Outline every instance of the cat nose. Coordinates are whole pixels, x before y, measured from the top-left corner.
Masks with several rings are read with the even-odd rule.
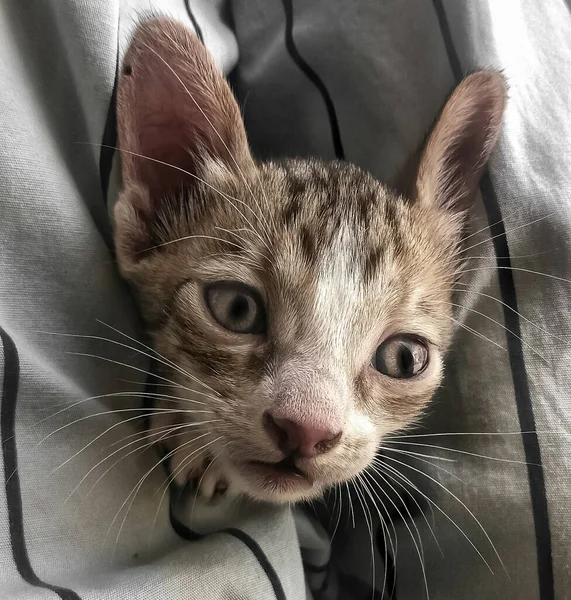
[[[290,419],[278,417],[274,417],[270,411],[265,411],[263,419],[264,427],[272,439],[284,454],[289,455],[296,453],[300,456],[310,458],[327,452],[337,445],[341,437],[341,432],[334,433],[334,432],[301,424]]]

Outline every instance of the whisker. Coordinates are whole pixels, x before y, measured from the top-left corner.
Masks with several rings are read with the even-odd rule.
[[[569,340],[559,337],[536,324],[532,321],[506,303],[495,297],[489,294],[469,289],[463,290],[455,289],[456,292],[473,293],[493,300],[514,313],[521,319],[543,333],[552,337],[555,339],[564,343],[568,343]],[[469,288],[468,284],[461,282],[457,282],[456,285],[461,285]]]
[[[369,483],[367,489],[373,505],[376,509],[382,526],[385,550],[385,575],[383,585],[383,593],[386,586],[386,580],[388,560],[388,555],[387,536],[392,551],[393,557],[394,571],[395,581],[393,581],[393,588],[390,593],[394,595],[394,587],[396,583],[398,544],[398,537],[395,526],[384,503],[373,487],[374,477],[365,471],[362,476],[369,475]],[[387,521],[390,523],[394,537],[394,543],[389,531]],[[380,511],[379,504],[382,508],[386,516],[386,520]],[[377,499],[379,505],[374,501],[373,496]]]
[[[398,471],[398,470],[382,461],[379,461],[375,463],[377,467],[383,469],[385,473],[392,473],[393,477],[395,476],[401,479],[424,498],[446,518],[462,535],[468,542],[478,555],[491,573],[494,574],[493,570],[483,555],[467,534],[462,529],[444,510],[427,495],[422,492],[411,480]]]
[[[504,270],[508,270],[541,276],[554,280],[563,282],[567,283],[571,283],[571,280],[557,276],[529,269],[514,267],[503,266],[495,265],[495,266],[472,268],[463,270],[461,274],[480,271],[501,269]]]
[[[530,254],[516,255],[504,256],[492,254],[485,256],[478,256],[472,255],[463,257],[462,261],[463,260],[473,260],[480,259],[484,260],[491,259],[495,260],[500,259],[506,259],[514,260],[536,258],[550,254],[554,253],[556,250],[560,250],[562,248],[553,248],[546,251]]]
[[[107,538],[113,526],[119,517],[120,514],[129,501],[131,497],[133,498],[127,510],[127,512],[118,533],[115,543],[113,554],[114,555],[119,537],[129,511],[140,489],[150,474],[160,465],[178,451],[196,441],[210,434],[207,432],[196,438],[179,446],[165,455],[164,457],[160,458],[156,464],[143,475],[123,503],[112,521],[107,532],[106,537]]]
[[[124,526],[129,513],[136,498],[136,497],[148,475],[144,477],[143,482],[140,482],[128,506],[126,511],[122,522],[116,537],[114,548],[114,552],[115,552],[117,544]],[[212,443],[213,442],[209,442],[195,452],[199,452]],[[154,465],[153,470],[158,466],[159,465]]]
[[[405,441],[390,440],[390,443],[395,444],[401,444],[409,446],[413,446],[429,448],[466,455],[484,459],[496,461],[505,463],[539,467],[543,469],[542,465],[535,463],[529,463],[525,461],[520,461],[485,455],[475,453],[463,450],[421,443]],[[392,448],[385,447],[386,451]],[[430,458],[436,458],[435,456]]]
[[[349,486],[347,482],[345,482],[345,486],[347,491],[349,504],[350,511],[352,522],[352,526],[354,530],[355,527],[355,517],[352,500]]]
[[[271,250],[267,243],[261,236],[258,232],[253,229],[249,228],[242,228],[241,231],[246,231],[252,234],[257,237],[262,244],[271,254]],[[234,231],[217,226],[214,226],[215,229],[226,233],[234,236],[240,240],[244,242],[246,240]],[[267,258],[269,261],[269,257],[264,257]],[[260,256],[264,256],[261,253]]]
[[[133,445],[141,442],[143,437],[143,444],[130,451],[112,464],[95,482],[86,495],[86,497],[90,494],[99,482],[118,464],[128,457],[140,450],[145,450],[156,444],[167,439],[180,435],[180,433],[172,434],[181,430],[201,425],[214,423],[219,421],[219,419],[206,421],[187,423],[175,426],[171,424],[158,430],[137,432],[138,438],[128,443],[123,445],[109,454],[104,458],[98,462],[87,472],[65,500],[64,504],[66,503],[93,471],[106,462],[115,455]],[[123,442],[133,436],[128,436],[121,440],[110,445],[107,449],[111,449],[114,446]],[[148,440],[152,437],[154,439]]]
[[[499,326],[519,340],[527,347],[539,357],[541,358],[549,365],[551,364],[543,355],[521,337],[514,332],[498,321],[489,316],[482,312],[465,306],[450,302],[443,301],[445,304],[466,310],[472,313],[477,314]]]
[[[414,438],[429,437],[452,436],[511,436],[547,434],[567,435],[571,435],[571,433],[566,431],[550,431],[534,430],[532,431],[519,431],[497,432],[439,432],[435,433],[413,434],[387,436],[383,439],[395,439]]]
[[[420,504],[413,493],[412,493],[400,482],[391,477],[391,481],[392,481],[401,488],[414,503],[422,516],[430,532],[432,537],[442,556],[444,558],[444,553],[438,541],[433,528]],[[376,474],[382,477],[385,482],[394,492],[399,497],[401,497],[388,480],[384,478],[375,465],[374,464],[370,466]],[[432,507],[428,505],[431,511]]]
[[[413,452],[397,448],[392,448],[388,446],[382,445],[381,449],[386,451],[390,451],[410,457],[415,459],[423,463],[427,464],[433,468],[441,471],[465,485],[469,485],[459,477],[453,473],[430,461],[424,458],[421,458],[423,455]],[[428,457],[432,459],[436,459],[438,457],[430,456]],[[404,444],[407,442],[401,442]],[[457,462],[452,460],[451,462]]]
[[[370,477],[370,480],[377,488],[384,495],[394,508],[405,526],[412,540],[418,555],[424,581],[427,599],[429,599],[429,591],[424,560],[423,556],[424,552],[422,548],[422,542],[419,531],[409,510],[405,503],[403,502],[401,497],[397,494],[411,519],[411,522],[416,529],[418,537],[418,543],[412,530],[397,505],[383,487],[376,481],[374,477]],[[386,479],[379,473],[378,473],[382,478],[386,483]]]
[[[148,429],[141,429],[123,437],[119,440],[110,444],[96,454],[96,458],[106,451],[110,450],[114,447],[125,442],[130,439],[137,438],[133,443],[143,440],[152,436],[159,435],[166,432],[167,434],[171,431],[175,431],[178,427],[183,428],[200,424],[203,422],[193,421],[178,426],[174,423],[169,423],[165,425],[158,426],[154,426]],[[215,422],[219,420],[209,421],[211,422]]]
[[[242,246],[236,243],[226,239],[215,236],[204,234],[194,234],[190,235],[186,235],[145,249],[145,252],[163,247],[184,241],[192,239],[208,239],[222,242],[240,250],[244,250]],[[255,254],[263,258],[267,258],[265,256],[259,253],[255,252]]]
[[[181,461],[181,465],[169,476],[165,480],[153,495],[151,499],[155,498],[156,494],[164,487],[164,490],[159,501],[156,513],[153,521],[149,538],[149,547],[150,547],[156,524],[165,496],[176,476],[186,468],[191,461],[185,460]],[[228,446],[229,442],[227,442],[213,460],[209,463],[204,471],[198,484],[190,513],[189,520],[191,522],[197,495],[204,476],[210,467],[221,454],[225,447]],[[211,443],[213,443],[221,439],[221,437],[219,437]],[[190,453],[189,457],[192,457],[194,453]]]
[[[125,412],[146,411],[146,412],[127,419],[123,419],[112,425],[96,437],[54,470],[50,473],[52,475],[59,470],[101,438],[115,428],[132,421],[156,414],[173,414],[188,413],[188,411],[173,409],[153,409],[151,410],[142,408],[140,409],[117,409],[103,412],[92,415],[88,415],[67,424],[59,428],[47,436],[36,445],[36,448],[48,439],[60,431],[79,422],[86,420],[89,418],[105,415],[114,414],[120,412]],[[196,411],[197,412],[211,414],[213,411]],[[191,410],[192,413],[196,412]]]
[[[365,473],[363,472],[362,486],[368,495],[374,508],[376,509],[378,514],[381,530],[383,534],[384,550],[384,567],[383,584],[380,598],[383,599],[386,587],[388,558],[388,551],[387,538],[385,534],[386,530],[386,524],[379,507],[375,502],[367,481],[365,478]],[[377,585],[375,579],[373,577],[373,591]],[[384,507],[381,501],[381,505]]]
[[[506,352],[508,350],[496,342],[490,339],[479,332],[473,329],[472,328],[448,315],[443,315],[462,328],[470,332],[484,340],[489,342],[503,351]]]
[[[192,374],[173,361],[167,358],[155,349],[132,337],[115,327],[97,318],[97,322],[131,341],[140,345],[154,354],[160,361],[164,361],[165,366],[170,366],[186,377],[202,386],[218,396],[221,396],[217,391],[200,380],[196,375]],[[181,384],[174,384],[185,389],[193,390],[180,385]],[[160,384],[152,384],[156,386]]]
[[[470,246],[466,248],[461,249],[457,254],[463,252],[467,252],[478,246],[494,239],[505,235],[510,234],[521,229],[529,226],[546,219],[554,215],[556,213],[550,213],[526,223],[507,230],[504,232],[495,235],[485,239]],[[475,233],[479,233],[487,229],[493,227],[489,226]],[[465,240],[472,236],[477,234],[470,234],[472,235],[466,236]],[[502,221],[499,221],[493,225],[500,223]]]
[[[366,500],[359,487],[361,482],[360,476],[358,475],[355,481],[355,489],[359,502],[361,506],[370,537],[371,560],[372,586],[372,592],[371,597],[374,599],[376,583],[375,560],[375,552],[372,516],[366,502]]]
[[[181,384],[157,383],[153,382],[152,385],[153,388],[164,387],[173,388],[186,389]],[[141,381],[132,380],[120,378],[117,378],[117,380],[123,383],[127,383],[141,386],[144,385]]]
[[[439,461],[451,463],[457,463],[456,459],[453,459],[425,454],[412,451],[406,451],[408,455],[425,459],[439,460]],[[392,448],[381,445],[379,449],[396,451],[397,449]],[[392,443],[392,440],[387,438],[382,440],[387,442]],[[437,467],[434,463],[428,463],[432,466]],[[405,452],[405,450],[401,450],[399,451]],[[402,442],[403,444],[406,442]]]
[[[338,514],[336,524],[331,537],[331,544],[334,539],[339,526],[342,514],[343,507],[342,502],[342,490],[340,484],[336,484],[334,488],[335,492],[335,503],[337,503],[337,496],[339,496],[339,503]],[[335,507],[333,511],[335,513]]]
[[[194,496],[189,518],[190,522],[192,519],[197,498],[200,491],[200,487],[206,474],[211,467],[215,462],[221,455],[226,447],[231,443],[229,442],[225,443],[216,455],[209,463],[206,467],[197,485],[196,492]],[[164,498],[164,491],[163,496]]]
[[[506,574],[509,577],[506,567],[490,537],[481,523],[474,514],[460,498],[459,498],[445,486],[436,479],[425,472],[402,461],[400,461],[390,456],[385,456],[385,458],[406,467],[407,468],[412,470],[417,473],[422,475],[437,485],[458,502],[468,513],[472,517],[487,539]]]
[[[70,410],[83,403],[106,398],[129,398],[152,399],[158,399],[177,404],[183,404],[188,403],[193,404],[197,404],[201,406],[207,406],[204,402],[197,401],[191,399],[149,392],[125,391],[116,392],[89,397],[75,402],[45,417],[33,425],[35,427],[40,424],[55,417],[56,416]],[[60,406],[66,403],[59,403],[56,406]],[[56,408],[54,407],[45,407],[44,409]],[[212,397],[213,401],[219,399]]]
[[[84,145],[94,145],[102,148],[106,148],[147,160],[174,169],[191,177],[208,187],[226,199],[239,213],[249,223],[244,214],[236,208],[230,200],[234,200],[243,204],[250,210],[253,212],[251,208],[245,203],[237,198],[228,195],[213,186],[206,181],[195,174],[170,163],[131,151],[126,150],[116,146],[89,142],[75,142]],[[154,247],[139,252],[139,253],[156,248]],[[254,215],[258,218],[258,216],[254,211]]]
[[[75,352],[67,351],[66,354],[91,358],[97,359],[102,361],[107,362],[146,374],[153,377],[178,385],[184,389],[193,393],[197,393],[196,390],[183,386],[181,386],[175,382],[165,377],[140,368],[134,366],[127,363],[125,363],[108,358],[93,354],[79,352]],[[197,381],[198,384],[202,382]]]

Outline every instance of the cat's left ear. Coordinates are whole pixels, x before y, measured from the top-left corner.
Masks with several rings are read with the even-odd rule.
[[[430,136],[421,158],[416,182],[415,199],[420,203],[434,203],[452,212],[461,212],[468,209],[486,164],[498,138],[505,106],[507,91],[505,81],[499,73],[491,71],[479,71],[468,76],[458,86],[446,104]]]

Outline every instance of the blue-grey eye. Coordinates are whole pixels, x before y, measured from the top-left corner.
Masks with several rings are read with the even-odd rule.
[[[378,347],[372,359],[372,366],[378,371],[383,374],[393,378],[411,378],[420,374],[427,367],[429,360],[429,353],[427,343],[420,338],[407,335],[398,335],[387,339]]]
[[[266,315],[263,301],[259,293],[254,289],[244,284],[237,282],[223,281],[207,285],[204,290],[205,302],[213,318],[223,327],[232,332],[240,334],[263,334],[266,330]]]

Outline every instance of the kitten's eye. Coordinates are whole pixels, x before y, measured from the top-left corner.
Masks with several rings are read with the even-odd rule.
[[[393,378],[411,378],[420,374],[427,366],[429,357],[428,348],[425,342],[418,338],[409,336],[393,336],[386,340],[378,347],[372,360],[372,366],[378,371],[383,374]]]
[[[264,305],[262,299],[257,291],[243,284],[236,282],[218,282],[206,286],[204,291],[206,304],[215,320],[224,328],[235,333],[244,334],[263,334],[266,329],[266,318]]]

